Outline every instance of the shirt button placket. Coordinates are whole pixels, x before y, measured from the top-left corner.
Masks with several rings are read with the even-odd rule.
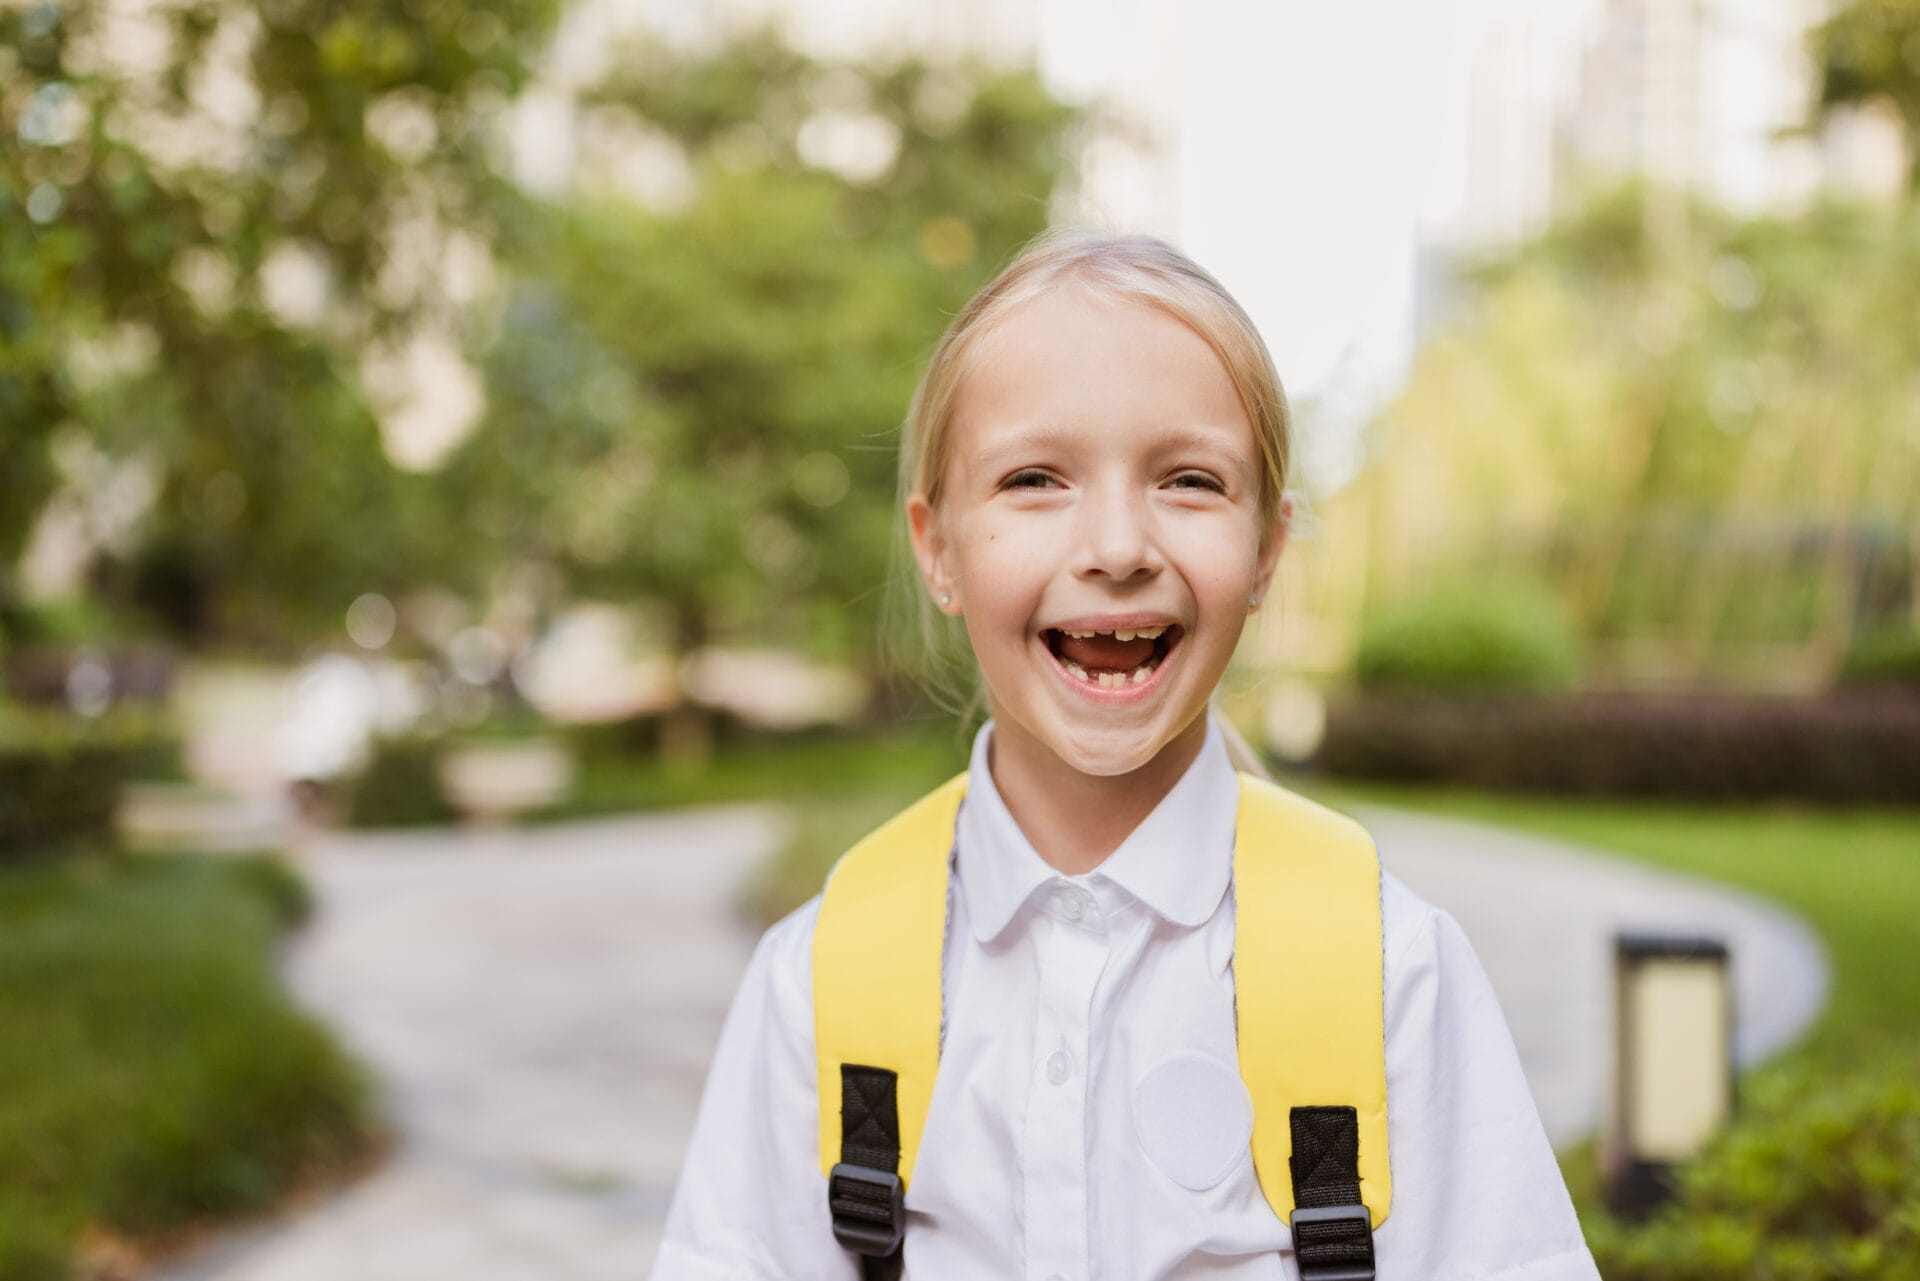
[[[1029,1281],[1068,1281],[1088,1274],[1088,1216],[1085,1120],[1088,1082],[1088,1026],[1093,995],[1108,956],[1107,938],[1096,913],[1082,889],[1062,886],[1040,928],[1040,971],[1032,1072],[1022,1145],[1025,1275]]]

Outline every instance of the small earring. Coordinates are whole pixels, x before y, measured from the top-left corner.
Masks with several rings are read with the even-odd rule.
[[[946,605],[950,603],[950,595],[943,592],[940,597],[940,601],[942,605]]]
[[[1250,595],[1249,600],[1250,605],[1254,605],[1257,606],[1257,594],[1255,595]]]

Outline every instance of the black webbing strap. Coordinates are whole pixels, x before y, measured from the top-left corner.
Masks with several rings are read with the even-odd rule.
[[[897,1073],[888,1069],[842,1063],[841,1158],[829,1180],[829,1203],[836,1240],[859,1256],[865,1281],[895,1281],[901,1275],[905,1216],[903,1190],[898,1177],[900,1142],[897,1102]]]
[[[900,1153],[900,1144],[896,1094],[897,1074],[892,1070],[842,1063],[842,1125],[841,1162],[897,1174]]]
[[[1375,1274],[1370,1212],[1361,1202],[1359,1184],[1357,1111],[1351,1106],[1292,1107],[1290,1114],[1292,1145],[1290,1168],[1296,1208],[1290,1218],[1296,1257],[1304,1281],[1372,1281]]]

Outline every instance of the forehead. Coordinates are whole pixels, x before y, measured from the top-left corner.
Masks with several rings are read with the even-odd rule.
[[[1038,429],[1079,434],[1117,446],[1132,441],[1147,443],[1155,434],[1203,435],[1249,460],[1254,453],[1253,429],[1231,377],[1209,343],[1178,317],[1151,304],[1101,296],[1076,283],[1068,283],[1026,302],[1007,315],[974,347],[955,402],[951,446],[959,463],[1005,439]]]

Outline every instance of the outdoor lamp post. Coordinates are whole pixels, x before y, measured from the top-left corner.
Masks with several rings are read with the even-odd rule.
[[[1626,1219],[1642,1218],[1672,1196],[1674,1168],[1694,1156],[1734,1108],[1733,1010],[1726,944],[1717,939],[1622,933],[1615,938],[1615,1061],[1612,1121],[1604,1148],[1603,1171],[1608,1205]]]

